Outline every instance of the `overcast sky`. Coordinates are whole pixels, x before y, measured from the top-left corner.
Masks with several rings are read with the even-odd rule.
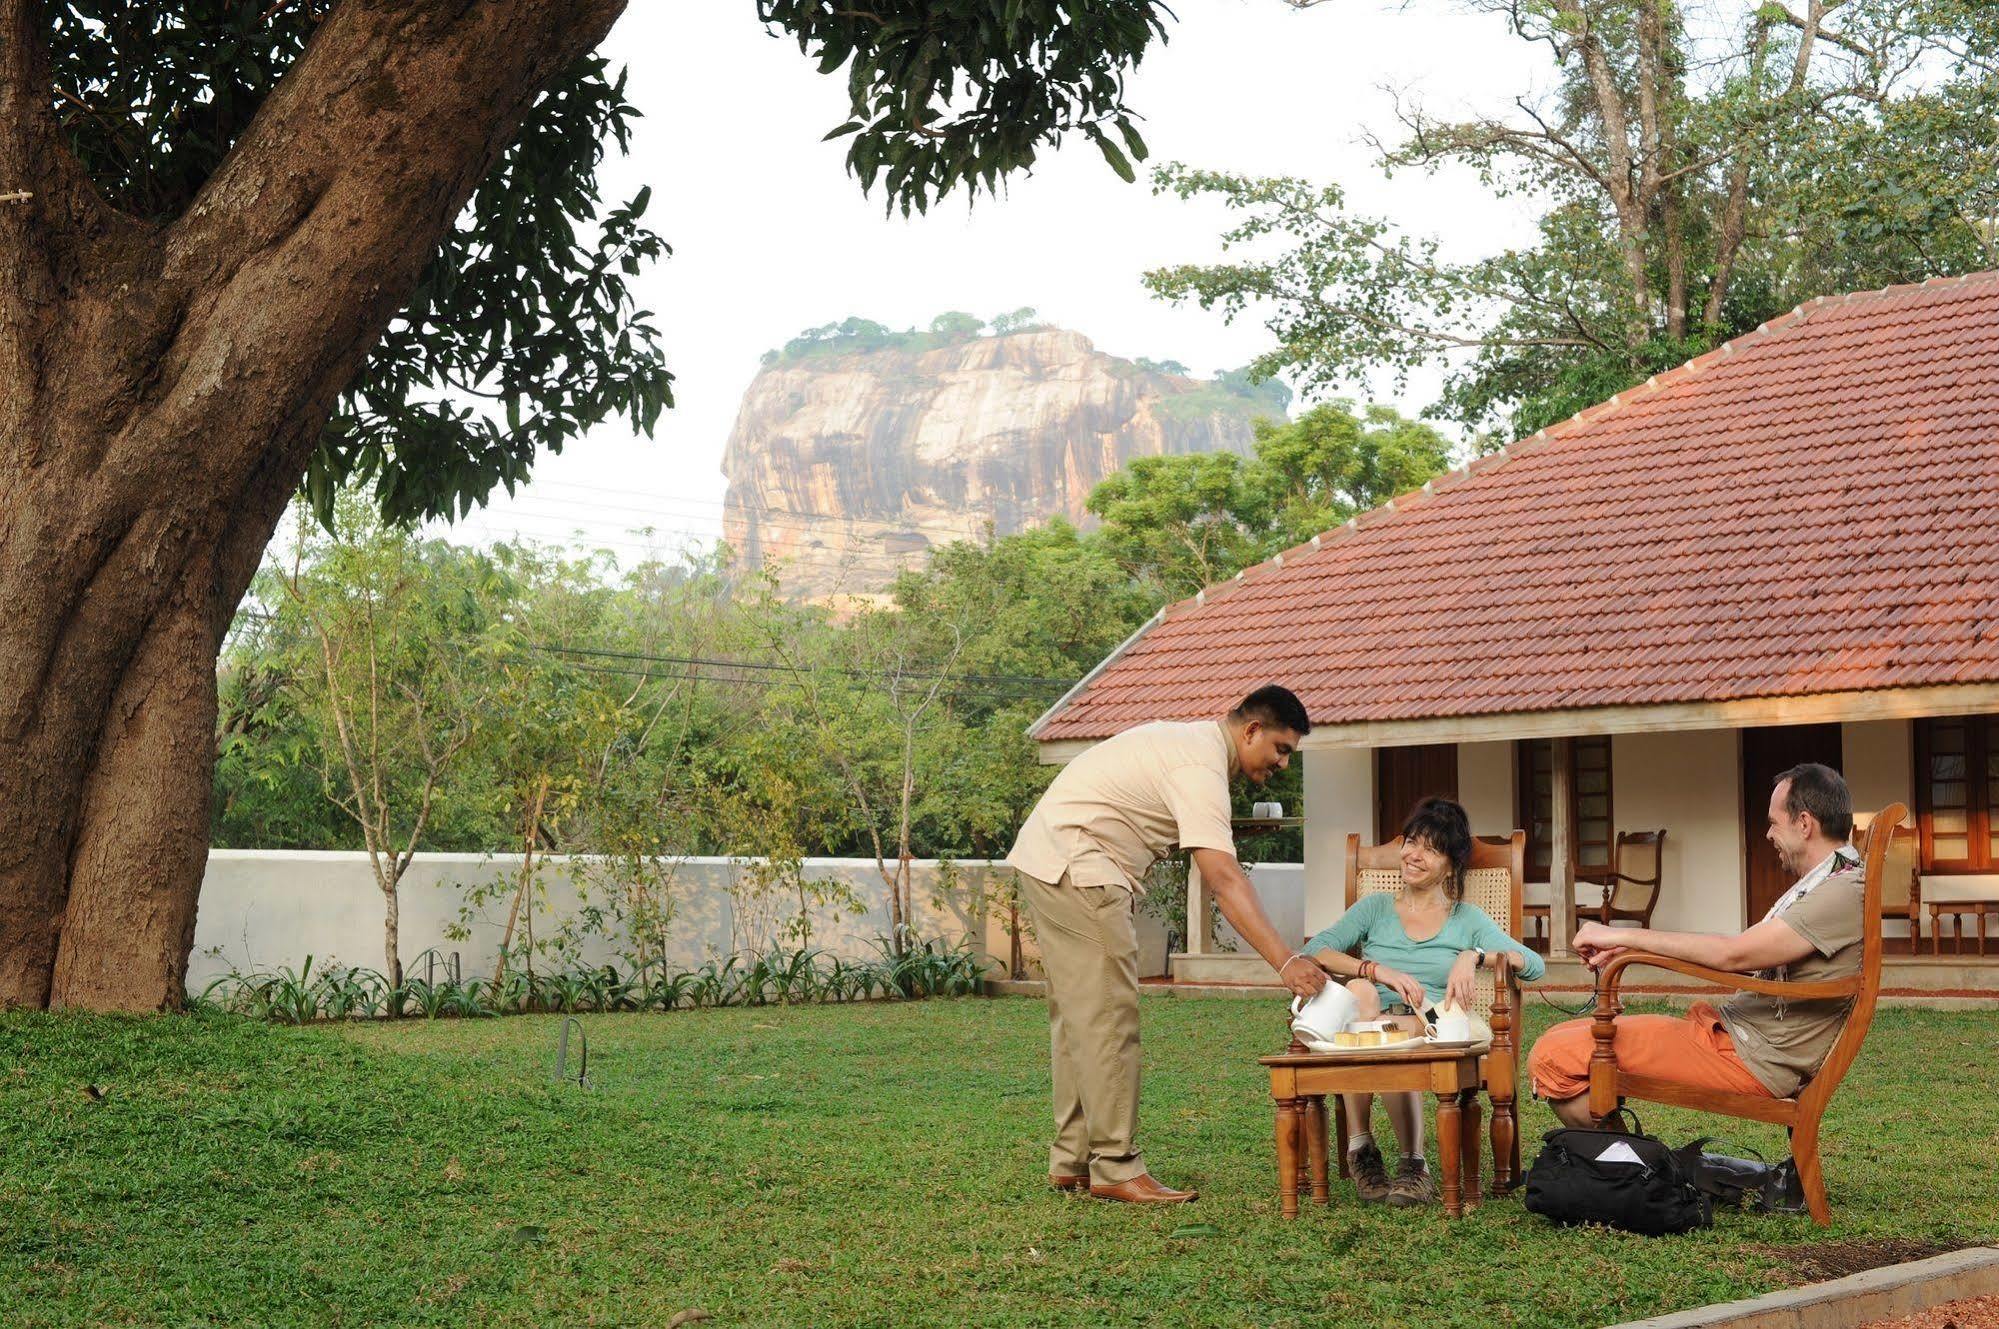
[[[791,42],[766,34],[749,4],[636,2],[612,34],[606,52],[630,71],[629,94],[643,113],[629,156],[606,163],[606,192],[623,198],[645,183],[655,188],[649,219],[675,250],[639,281],[641,304],[654,312],[676,380],[676,403],[648,441],[616,421],[538,463],[532,485],[458,524],[457,539],[525,537],[611,547],[624,556],[716,537],[725,485],[719,463],[737,404],[763,353],[807,327],[858,314],[900,328],[958,308],[984,318],[1025,305],[1116,355],[1179,359],[1199,374],[1244,363],[1269,342],[1260,326],[1158,302],[1139,283],[1147,267],[1216,257],[1223,213],[1120,182],[1086,139],[1066,145],[996,199],[949,200],[924,218],[889,217],[843,170],[844,143],[819,140],[846,117],[843,76],[821,77]],[[1434,112],[1503,111],[1537,74],[1531,50],[1490,17],[1465,13],[1447,0],[1398,5],[1336,0],[1299,12],[1278,0],[1179,0],[1167,44],[1155,48],[1127,85],[1155,161],[1341,182],[1354,209],[1389,215],[1412,230],[1439,235],[1454,255],[1478,254],[1532,238],[1526,205],[1492,200],[1466,175],[1380,177],[1361,131],[1392,127],[1386,85],[1422,99]],[[1349,390],[1418,411],[1435,395],[1435,375],[1414,379],[1405,392]]]

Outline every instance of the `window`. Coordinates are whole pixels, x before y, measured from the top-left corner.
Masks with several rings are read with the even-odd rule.
[[[1944,873],[1974,873],[1999,871],[1999,773],[1999,716],[1928,718],[1916,721],[1916,790],[1923,870]]]
[[[1610,738],[1593,735],[1572,740],[1571,809],[1572,844],[1578,879],[1602,881],[1608,872],[1614,835]],[[1527,875],[1531,880],[1546,881],[1550,875],[1552,858],[1552,768],[1554,744],[1549,739],[1517,743],[1517,823],[1527,830]]]

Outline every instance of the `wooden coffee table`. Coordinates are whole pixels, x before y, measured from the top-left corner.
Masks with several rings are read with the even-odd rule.
[[[1320,1053],[1295,1050],[1259,1059],[1270,1072],[1271,1094],[1275,1104],[1279,1191],[1283,1218],[1297,1218],[1300,1192],[1308,1188],[1314,1200],[1330,1205],[1327,1098],[1343,1093],[1433,1092],[1438,1099],[1438,1131],[1442,1170],[1442,1201],[1446,1214],[1455,1219],[1477,1205],[1479,1192],[1482,1046],[1465,1049],[1414,1048],[1405,1050]],[[1346,1174],[1345,1159],[1340,1159],[1341,1176]]]

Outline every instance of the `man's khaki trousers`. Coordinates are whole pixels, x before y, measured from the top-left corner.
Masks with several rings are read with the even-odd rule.
[[[1053,886],[1021,873],[1021,893],[1032,919],[1047,980],[1055,1136],[1050,1155],[1051,1175],[1089,1175],[1095,1184],[1112,1185],[1146,1173],[1136,1142],[1139,1099],[1140,1047],[1134,895],[1118,887],[1074,886],[1067,877]]]

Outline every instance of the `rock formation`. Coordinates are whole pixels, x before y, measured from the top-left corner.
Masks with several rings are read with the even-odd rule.
[[[1249,448],[1255,416],[1283,416],[1286,393],[1277,384],[1254,390],[1232,382],[1200,380],[1100,353],[1078,332],[1044,328],[935,344],[935,338],[909,337],[905,343],[843,353],[837,341],[806,355],[773,355],[746,392],[723,457],[728,489],[723,529],[743,568],[774,561],[786,593],[813,599],[880,589],[904,566],[919,565],[927,551],[959,539],[981,539],[989,523],[1001,535],[1060,514],[1083,525],[1087,497],[1098,482],[1135,457]]]

